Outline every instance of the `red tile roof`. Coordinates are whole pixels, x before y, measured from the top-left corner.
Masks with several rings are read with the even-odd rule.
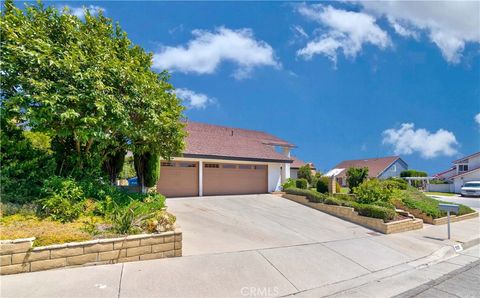
[[[274,146],[279,146],[294,147],[294,145],[286,141],[264,132],[228,127],[214,125],[188,121],[185,126],[188,133],[186,140],[186,147],[183,153],[184,156],[188,157],[192,156],[244,160],[284,161],[288,162],[292,162],[293,160],[280,153],[276,152]]]
[[[384,170],[398,159],[401,157],[397,156],[390,156],[388,157],[372,158],[368,159],[352,160],[347,160],[343,161],[335,166],[335,168],[341,168],[345,169],[339,176],[345,176],[347,169],[353,167],[359,168],[364,167],[369,167],[369,177],[378,177]]]
[[[306,162],[303,161],[293,156],[292,155],[293,162],[290,166],[290,168],[295,169],[297,169],[307,164]],[[316,169],[313,163],[309,163],[308,164],[310,164],[310,167],[315,170]]]

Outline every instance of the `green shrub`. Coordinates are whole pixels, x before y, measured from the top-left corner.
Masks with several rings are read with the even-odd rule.
[[[383,182],[385,186],[386,187],[390,189],[398,189],[403,190],[407,189],[408,185],[407,181],[401,178],[391,177],[387,179],[383,181]]]
[[[331,205],[338,205],[338,206],[342,205],[342,200],[336,198],[334,197],[330,196],[326,198],[325,197],[324,204]]]
[[[358,186],[368,178],[368,167],[358,168],[353,167],[348,169],[346,173],[346,177],[347,183],[350,189],[352,189]]]
[[[302,178],[295,180],[296,186],[298,188],[303,189],[307,189],[308,185],[308,181],[306,179]]]
[[[145,221],[155,217],[156,210],[152,210],[140,202],[139,201],[131,200],[130,204],[123,206],[119,205],[113,202],[113,207],[111,211],[107,214],[112,223],[112,228],[116,233],[125,234],[129,234],[136,233],[140,232],[142,226]]]
[[[401,201],[407,208],[420,210],[423,213],[434,218],[438,218],[446,216],[446,212],[440,211],[438,205],[441,203],[449,203],[451,202],[439,201],[429,197],[425,195],[421,192],[414,188],[410,187],[406,190],[402,191],[398,194],[396,199],[400,199]],[[459,213],[456,215],[462,215],[471,213],[476,212],[472,209],[459,203]]]
[[[358,213],[358,214],[363,216],[382,219],[386,222],[395,218],[396,214],[395,210],[393,209],[375,205],[367,204],[354,204],[354,208]]]
[[[309,184],[312,184],[312,175],[310,166],[307,164],[305,165],[300,167],[298,171],[297,176],[300,179],[306,179]]]
[[[317,192],[322,193],[328,193],[328,185],[329,181],[328,177],[323,176],[318,179],[316,187]]]
[[[284,191],[288,194],[298,195],[301,196],[305,196],[310,202],[321,203],[327,197],[323,194],[319,193],[315,191],[303,189],[295,188],[289,188]]]
[[[44,214],[56,221],[67,222],[75,220],[82,214],[84,205],[83,203],[84,195],[82,188],[71,178],[65,178],[54,176],[47,180],[46,180],[42,189],[42,198],[40,201]]]
[[[1,201],[19,204],[31,203],[37,200],[40,194],[44,179],[54,174],[55,168],[55,162],[52,156],[48,150],[39,149],[33,144],[31,139],[25,137],[25,133],[17,126],[15,122],[9,121],[5,114],[4,106],[0,110],[1,131],[0,136],[0,185]],[[34,133],[26,134],[31,136]]]
[[[336,193],[332,195],[338,199],[348,201],[356,201],[356,196],[353,194]]]
[[[363,203],[368,204],[377,201],[383,201],[388,202],[392,194],[393,190],[387,187],[389,185],[386,185],[377,179],[371,179],[364,182],[357,187],[353,189],[353,193],[356,195],[358,203]]]
[[[282,190],[284,190],[288,188],[296,187],[296,180],[292,178],[288,178],[282,185],[281,184]]]
[[[394,205],[390,202],[384,201],[376,201],[371,204],[373,205],[383,207],[390,209],[396,210],[394,209],[396,209]]]

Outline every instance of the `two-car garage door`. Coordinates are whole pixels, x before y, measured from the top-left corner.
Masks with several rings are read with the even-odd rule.
[[[214,195],[245,194],[262,193],[266,193],[268,189],[268,174],[267,165],[238,164],[230,163],[203,163],[203,196]],[[157,187],[158,191],[168,197],[193,196],[198,196],[199,174],[198,167],[200,163],[194,162],[177,162],[162,162],[160,177]]]

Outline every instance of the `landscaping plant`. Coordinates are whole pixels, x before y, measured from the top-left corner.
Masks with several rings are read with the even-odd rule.
[[[312,174],[312,170],[309,164],[307,164],[302,166],[301,166],[298,171],[297,176],[300,179],[306,179],[309,184],[310,184],[311,186],[313,177]]]
[[[352,167],[347,170],[346,175],[346,180],[348,185],[351,190],[358,186],[368,178],[368,169],[367,167],[359,168]]]
[[[300,178],[295,181],[297,189],[298,188],[303,189],[307,189],[308,187],[308,181],[306,179]]]

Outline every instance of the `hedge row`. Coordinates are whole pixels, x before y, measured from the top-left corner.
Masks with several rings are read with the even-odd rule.
[[[395,210],[389,207],[380,206],[371,204],[361,204],[354,201],[351,196],[329,196],[314,191],[302,189],[294,188],[289,188],[284,191],[289,194],[304,196],[311,202],[319,203],[323,203],[329,205],[335,205],[339,206],[352,207],[360,215],[373,218],[377,218],[382,219],[386,222],[395,218],[396,214]]]
[[[322,203],[328,196],[324,194],[309,190],[305,189],[295,188],[288,188],[284,190],[284,191],[289,194],[303,196],[305,196],[309,202]]]

